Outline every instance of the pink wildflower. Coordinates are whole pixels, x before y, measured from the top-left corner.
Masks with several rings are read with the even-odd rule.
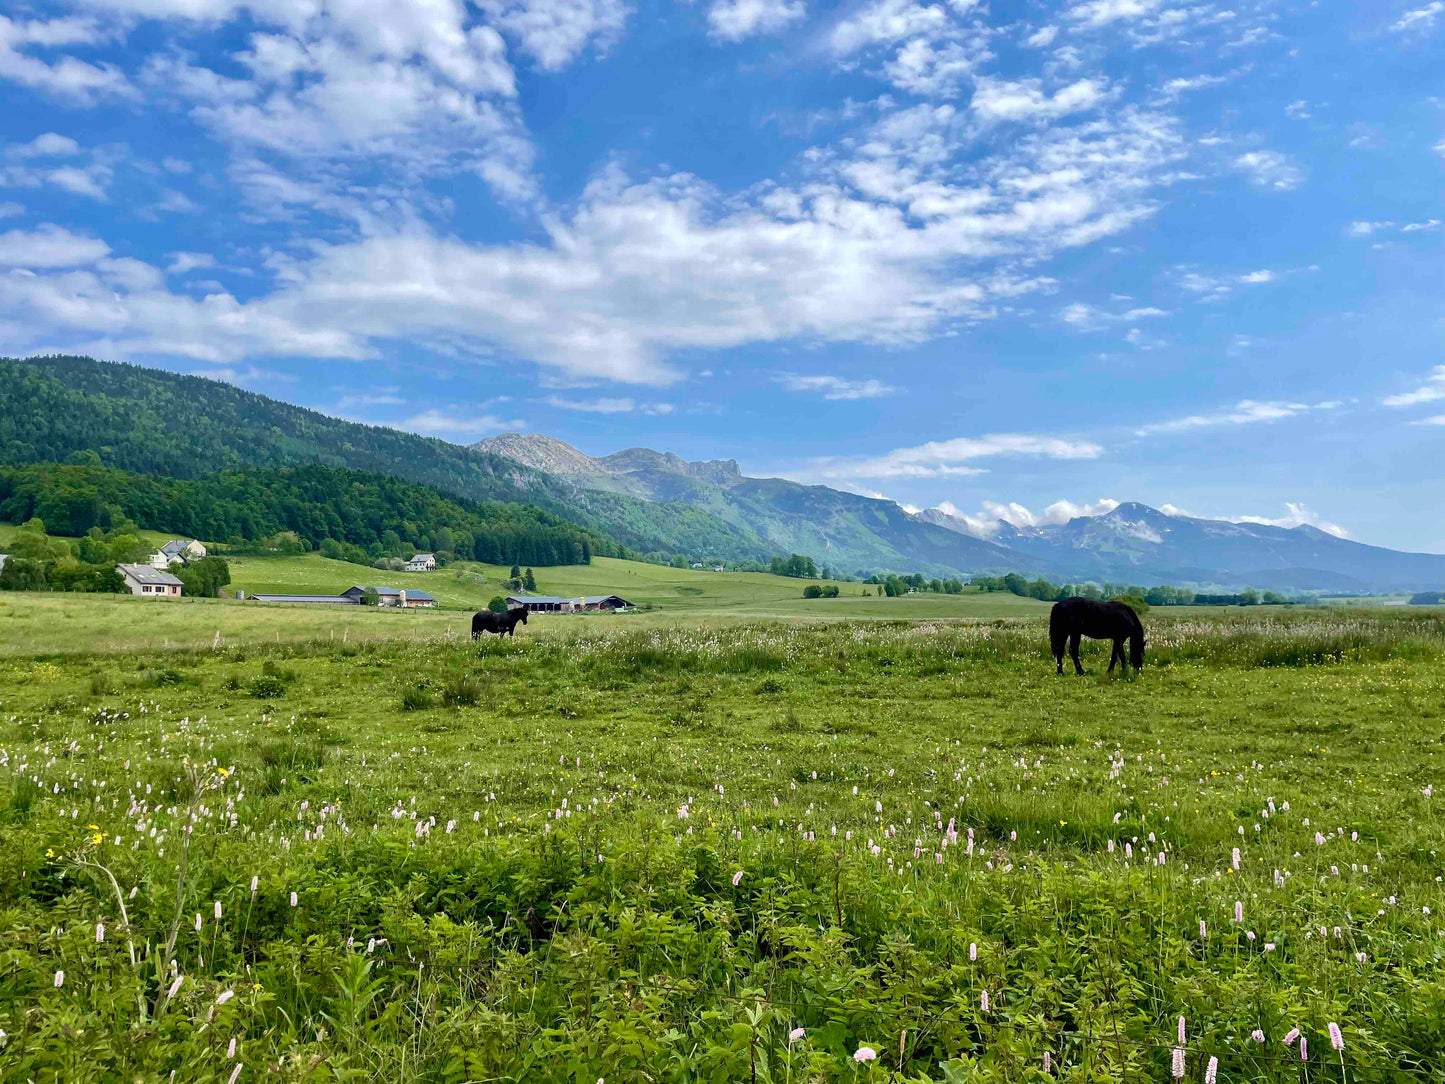
[[[1334,1050],[1341,1051],[1344,1049],[1344,1042],[1342,1034],[1338,1024],[1334,1022],[1329,1022],[1328,1028],[1331,1044]]]
[[[877,1052],[871,1047],[863,1046],[857,1050],[853,1056],[855,1061],[861,1063],[876,1060],[877,1056]]]
[[[1174,1047],[1172,1057],[1172,1075],[1176,1078],[1182,1078],[1185,1074],[1185,1052],[1182,1047]]]

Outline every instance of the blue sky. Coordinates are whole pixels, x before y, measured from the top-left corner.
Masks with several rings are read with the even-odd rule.
[[[90,0],[19,3],[0,18],[0,353],[74,351],[206,374],[331,413],[465,442],[511,429],[550,433],[596,455],[638,444],[959,513],[979,524],[1052,520],[1129,499],[1210,516],[1311,523],[1394,548],[1445,551],[1445,224],[1445,1],[1338,4],[1259,0],[1052,0],[1048,2],[735,0],[630,5],[622,0]]]

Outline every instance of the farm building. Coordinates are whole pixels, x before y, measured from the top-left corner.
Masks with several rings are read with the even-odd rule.
[[[177,539],[168,541],[155,553],[149,559],[150,566],[164,572],[174,561],[188,562],[192,560],[198,560],[207,556],[207,549],[201,542],[194,540],[181,540]]]
[[[344,595],[277,594],[250,594],[246,600],[267,603],[317,604],[328,605],[355,605],[359,604],[359,599]]]
[[[362,586],[354,586],[343,592],[343,596],[358,601],[370,590],[374,590],[378,596],[378,605],[386,607],[417,608],[427,608],[435,606],[435,599],[425,592],[384,586],[370,588]]]
[[[588,612],[631,608],[634,604],[614,594],[610,595],[585,596],[568,598],[549,596],[508,596],[506,600],[509,607],[524,607],[529,613],[544,612]]]
[[[134,595],[149,597],[180,597],[183,589],[182,581],[170,573],[156,569],[149,564],[118,564],[115,569],[121,575],[128,590]]]
[[[412,556],[406,563],[405,570],[409,572],[427,572],[436,570],[435,554],[430,553],[419,553]]]

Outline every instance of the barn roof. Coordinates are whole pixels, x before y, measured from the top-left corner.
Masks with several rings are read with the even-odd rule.
[[[264,602],[275,602],[337,604],[355,605],[357,600],[345,595],[274,594],[252,594],[248,598],[253,601]]]

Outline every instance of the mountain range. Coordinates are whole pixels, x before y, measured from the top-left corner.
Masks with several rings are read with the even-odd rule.
[[[1063,582],[1091,580],[1233,589],[1241,587],[1350,592],[1438,589],[1445,584],[1445,555],[1403,553],[1342,539],[1309,526],[1287,528],[1169,515],[1136,502],[1057,525],[1023,528],[999,521],[984,532],[936,508],[912,514],[892,501],[782,479],[746,477],[733,459],[694,462],[639,446],[594,458],[559,440],[536,434],[503,434],[466,447],[381,426],[346,421],[208,379],[82,357],[58,356],[21,360],[0,358],[0,464],[83,463],[192,480],[229,468],[314,465],[381,473],[468,499],[531,504],[613,539],[628,551],[644,556],[766,563],[771,556],[801,553],[840,573],[915,572],[941,576],[1013,571]]]
[[[473,448],[513,460],[585,488],[625,494],[648,501],[678,501],[704,508],[712,515],[756,535],[776,549],[802,553],[847,572],[879,569],[960,572],[1014,571],[1066,581],[1087,580],[1223,588],[1258,587],[1289,591],[1361,592],[1423,589],[1445,583],[1445,555],[1404,553],[1340,538],[1311,526],[1288,528],[1169,514],[1136,502],[1122,503],[1104,515],[1075,517],[1060,525],[1020,527],[998,520],[983,537],[966,521],[934,508],[911,514],[893,502],[780,479],[745,477],[734,460],[688,462],[673,454],[635,447],[595,459],[559,440],[538,434],[506,434],[477,442]]]

